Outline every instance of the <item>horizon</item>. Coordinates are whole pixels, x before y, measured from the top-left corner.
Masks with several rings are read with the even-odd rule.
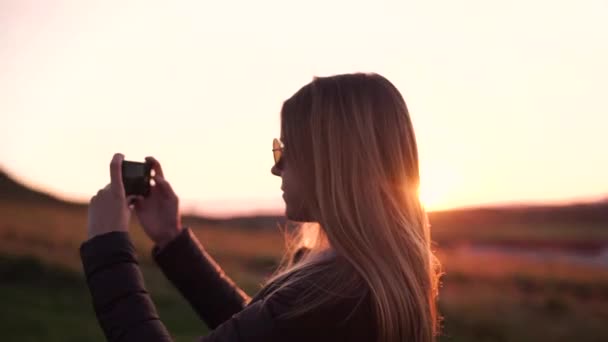
[[[374,71],[388,78],[403,93],[414,126],[420,159],[421,197],[429,211],[533,203],[565,203],[601,200],[608,192],[608,154],[599,151],[608,141],[603,129],[608,126],[608,103],[603,99],[608,77],[608,21],[608,3],[593,1],[559,3],[543,0],[491,4],[482,1],[468,0],[463,2],[421,3],[382,2],[366,3],[312,1],[297,11],[277,0],[253,4],[244,1],[237,6],[190,2],[127,4],[116,2],[38,3],[21,1],[0,3],[0,60],[0,165],[27,185],[70,201],[85,202],[109,181],[107,166],[114,152],[124,153],[127,160],[141,160],[151,154],[162,163],[165,174],[180,198],[183,210],[205,212],[210,216],[241,212],[283,211],[279,178],[271,175],[271,140],[279,135],[279,112],[282,101],[315,76]],[[334,17],[342,18],[336,27]]]
[[[222,210],[223,206],[216,203],[208,203],[211,210],[205,208],[204,204],[193,204],[179,207],[182,216],[191,216],[214,219],[227,219],[243,217],[268,216],[284,216],[284,206],[277,208],[268,208],[248,210],[242,210],[230,211]],[[553,206],[557,207],[566,206],[608,203],[608,194],[594,198],[586,198],[572,199],[564,201],[544,202],[518,202],[486,203],[486,204],[427,210],[428,213],[434,213],[465,210],[494,209],[532,208],[536,207]],[[76,199],[62,198],[61,195],[48,192],[30,185],[9,172],[0,162],[0,173],[5,173],[10,179],[26,189],[53,197],[60,201],[64,201],[72,204],[81,205],[88,205],[88,201],[80,201]],[[214,206],[221,209],[217,210],[213,210]],[[243,200],[243,204],[248,203]]]

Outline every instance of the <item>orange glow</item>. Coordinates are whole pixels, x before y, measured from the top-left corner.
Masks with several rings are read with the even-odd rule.
[[[458,183],[458,178],[454,170],[451,170],[445,167],[441,167],[437,166],[432,168],[422,168],[421,172],[420,199],[428,211],[444,209],[454,205],[453,200],[450,196]]]
[[[438,189],[426,190],[421,189],[420,194],[420,199],[425,208],[430,211],[439,209],[442,198],[442,193],[441,189],[436,188]]]

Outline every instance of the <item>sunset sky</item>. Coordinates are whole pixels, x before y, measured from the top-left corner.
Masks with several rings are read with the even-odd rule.
[[[24,183],[66,199],[86,201],[109,181],[108,165],[114,152],[122,152],[128,160],[141,160],[148,155],[156,156],[181,200],[183,210],[222,216],[281,209],[280,179],[270,175],[272,138],[279,136],[279,112],[282,101],[315,76],[361,71],[381,73],[399,88],[408,104],[418,140],[421,163],[423,201],[432,209],[507,203],[560,203],[573,200],[593,200],[608,196],[608,0],[548,1],[532,0],[492,1],[187,1],[42,1],[0,0],[0,166]]]

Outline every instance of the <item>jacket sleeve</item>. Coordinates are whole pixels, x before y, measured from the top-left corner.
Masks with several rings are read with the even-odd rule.
[[[136,259],[134,247],[126,232],[110,232],[93,238],[83,243],[80,248],[80,253],[86,279],[92,297],[93,307],[100,325],[108,342],[131,341],[170,342],[172,338],[159,318],[157,311],[144,285],[144,281]]]
[[[135,249],[127,233],[123,232],[112,232],[97,236],[83,243],[79,248],[88,286],[92,297],[93,305],[98,321],[108,342],[144,341],[151,342],[173,342],[172,338],[160,320],[154,304],[145,288],[142,274],[139,268],[135,253]],[[280,323],[274,318],[289,305],[289,301],[297,296],[293,292],[283,291],[267,301],[260,299],[228,317],[211,332],[207,335],[199,338],[199,342],[266,342],[292,340],[290,330],[302,334],[301,330]],[[211,298],[203,298],[200,304],[207,302],[216,305]],[[214,281],[223,283],[225,280],[218,276]],[[228,311],[223,311],[221,315],[226,315]],[[298,328],[304,328],[299,323]],[[237,305],[232,309],[236,310]]]
[[[374,339],[370,333],[368,316],[363,320],[347,320],[352,313],[359,314],[369,312],[368,307],[359,305],[364,298],[355,298],[341,299],[331,303],[325,304],[313,310],[295,317],[290,318],[282,316],[297,306],[302,305],[304,299],[301,295],[306,287],[311,287],[313,283],[299,283],[282,288],[273,294],[262,298],[256,299],[244,309],[231,317],[207,335],[199,338],[197,342],[278,342],[289,341],[294,342],[315,341],[320,342],[333,341],[373,341]]]
[[[144,341],[151,342],[173,342],[172,338],[159,318],[157,311],[144,285],[143,278],[136,259],[134,247],[126,232],[112,232],[92,238],[81,245],[80,253],[95,312],[100,325],[108,342]],[[199,305],[207,303],[218,306],[214,309],[226,318],[207,335],[199,338],[198,342],[234,342],[319,341],[356,340],[351,338],[338,339],[327,333],[338,329],[347,332],[355,329],[349,328],[339,328],[336,323],[336,318],[343,317],[355,307],[351,304],[328,306],[304,316],[292,319],[280,319],[281,314],[298,305],[304,288],[310,288],[311,283],[302,283],[279,290],[269,297],[260,297],[254,302],[250,302],[243,310],[238,310],[236,305],[230,310],[223,311],[213,299],[204,294]],[[218,275],[213,282],[223,283],[228,281]],[[209,287],[203,283],[200,292],[206,292]],[[229,318],[224,316],[235,310]],[[358,326],[365,325],[359,322]]]
[[[221,268],[205,250],[190,228],[184,228],[180,235],[162,249],[154,247],[152,251],[152,256],[165,275],[186,299],[197,313],[210,329],[214,329],[240,311],[252,300],[225,274]]]

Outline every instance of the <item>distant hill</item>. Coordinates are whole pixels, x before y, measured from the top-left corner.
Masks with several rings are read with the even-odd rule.
[[[228,218],[212,218],[200,216],[186,215],[182,217],[183,224],[188,226],[197,225],[213,226],[232,227],[247,227],[247,229],[277,229],[277,225],[284,227],[287,222],[286,218],[283,216],[264,215],[250,216],[240,216]]]
[[[20,183],[13,179],[4,171],[0,169],[0,200],[18,201],[41,204],[50,204],[62,206],[78,207],[82,207],[84,204],[64,201],[48,194],[34,190]]]
[[[492,224],[551,223],[586,223],[605,224],[608,230],[608,200],[599,202],[564,205],[530,206],[471,208],[432,212],[428,214],[433,227],[444,226],[456,227],[463,226]],[[32,189],[12,179],[7,173],[0,169],[0,200],[23,201],[31,203],[50,204],[71,207],[86,207],[86,203],[67,202],[50,195]],[[255,229],[276,229],[278,224],[284,225],[286,221],[283,216],[246,216],[221,219],[189,215],[183,217],[184,224],[199,224],[238,227],[245,227]]]
[[[536,224],[540,223],[581,224],[593,223],[598,224],[606,224],[606,229],[608,229],[608,201],[599,201],[601,202],[579,203],[563,205],[534,205],[476,208],[458,209],[434,212],[429,213],[429,218],[433,226],[444,225],[448,225],[452,227],[478,225],[499,223],[504,224]]]
[[[0,169],[0,200],[5,201],[14,201],[25,202],[31,204],[45,204],[65,207],[80,208],[87,207],[87,203],[72,202],[63,200],[42,192],[34,190],[23,184],[15,180],[8,174],[4,170]],[[203,224],[209,226],[219,225],[223,226],[244,227],[259,229],[269,227],[276,228],[277,223],[285,224],[285,217],[268,215],[235,217],[226,219],[189,215],[183,217],[184,224]]]

